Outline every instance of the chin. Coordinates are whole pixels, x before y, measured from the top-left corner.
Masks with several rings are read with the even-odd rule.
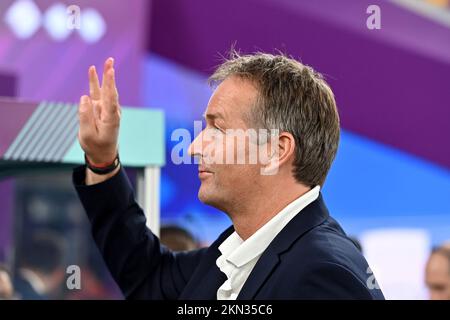
[[[198,198],[201,202],[205,204],[216,208],[220,210],[223,210],[222,206],[223,202],[220,198],[217,192],[212,192],[211,190],[207,190],[201,186],[198,193]]]
[[[210,193],[201,186],[198,192],[198,197],[201,202],[209,205],[212,197]]]

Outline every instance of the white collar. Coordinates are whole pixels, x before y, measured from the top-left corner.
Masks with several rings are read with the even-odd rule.
[[[294,217],[307,206],[318,198],[320,191],[320,186],[317,186],[312,189],[289,204],[264,225],[245,241],[243,241],[235,231],[218,247],[224,258],[238,268],[241,267],[262,254],[277,235],[290,221]]]

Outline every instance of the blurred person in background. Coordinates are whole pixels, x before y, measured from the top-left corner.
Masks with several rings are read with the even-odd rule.
[[[450,248],[449,244],[445,244],[441,246],[433,249],[426,266],[425,276],[426,284],[429,290],[430,298],[432,300],[450,300]]]
[[[14,294],[14,290],[12,285],[10,273],[6,267],[0,264],[0,300],[8,300],[13,298]]]
[[[185,229],[181,227],[173,225],[169,225],[167,226],[162,226],[160,230],[160,239],[161,243],[173,251],[186,251],[193,250],[199,248],[199,246],[197,242],[191,233]]]
[[[104,267],[104,261],[95,246],[89,246],[83,249],[83,258],[79,259],[83,262],[79,265],[81,274],[80,279],[80,290],[65,290],[64,300],[89,300],[122,299],[124,298],[116,284],[106,271]]]
[[[88,265],[84,265],[79,268],[82,270],[81,282],[80,284],[81,290],[70,290],[64,298],[68,300],[95,300],[106,299],[110,298],[110,294],[99,277],[98,277],[93,269]]]
[[[63,266],[63,239],[54,234],[46,232],[42,232],[31,237],[22,247],[18,263],[18,269],[14,278],[14,287],[19,298],[25,300],[41,300],[54,298],[56,293],[60,290],[65,278],[65,270]]]
[[[450,241],[447,241],[443,243],[441,247],[445,249],[446,249],[450,250]]]

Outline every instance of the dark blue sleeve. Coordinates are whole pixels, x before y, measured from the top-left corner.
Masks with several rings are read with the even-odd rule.
[[[131,185],[123,169],[122,169],[113,177],[104,182],[89,186],[85,186],[85,166],[74,169],[73,180],[78,195],[90,221],[94,239],[113,277],[127,299],[177,299],[186,285],[206,250],[202,249],[183,253],[173,253],[160,244],[159,240],[146,226],[146,221],[143,211],[136,202]]]
[[[384,297],[380,289],[374,288],[368,288],[367,284],[355,276],[352,272],[342,265],[330,262],[323,262],[319,263],[315,263],[311,267],[298,278],[302,280],[298,285],[300,296],[294,297],[297,299],[344,299],[367,300],[380,299],[384,300]]]

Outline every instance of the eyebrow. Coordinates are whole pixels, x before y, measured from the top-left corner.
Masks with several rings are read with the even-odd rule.
[[[203,113],[203,118],[213,120],[220,118],[218,119],[224,119],[223,115],[220,113],[205,113],[207,112]]]

